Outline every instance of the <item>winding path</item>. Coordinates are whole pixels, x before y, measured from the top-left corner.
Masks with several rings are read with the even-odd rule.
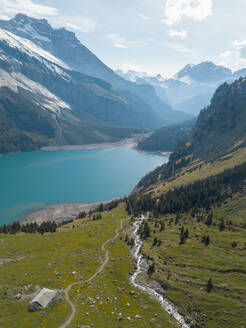
[[[59,327],[60,328],[64,328],[68,327],[73,320],[75,316],[76,312],[76,308],[72,301],[70,300],[69,296],[69,292],[73,286],[81,284],[89,283],[91,281],[98,275],[102,272],[109,260],[109,251],[104,247],[110,242],[114,242],[116,238],[117,239],[119,235],[119,231],[123,228],[123,221],[128,220],[128,218],[126,218],[121,220],[120,228],[116,228],[115,232],[115,236],[105,241],[101,248],[102,251],[105,252],[105,259],[104,261],[94,275],[92,275],[89,279],[82,281],[71,283],[65,290],[65,298],[70,305],[72,310],[70,317],[67,320],[64,324]]]

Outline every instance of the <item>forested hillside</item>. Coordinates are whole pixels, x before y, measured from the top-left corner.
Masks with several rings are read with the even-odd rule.
[[[176,125],[164,127],[153,132],[150,136],[143,138],[138,144],[138,149],[141,150],[151,152],[159,151],[160,152],[172,152],[176,144],[181,140],[191,133],[196,121],[194,120],[189,121]]]
[[[194,170],[199,169],[208,163],[212,164],[215,161],[219,161],[225,156],[233,156],[246,146],[246,79],[241,78],[230,85],[226,83],[219,87],[212,98],[210,106],[204,109],[200,114],[193,130],[189,137],[179,142],[175,147],[174,151],[171,155],[168,163],[156,169],[141,180],[138,186],[146,188],[153,184],[164,181],[178,174],[183,174],[186,167],[190,166],[189,170]]]

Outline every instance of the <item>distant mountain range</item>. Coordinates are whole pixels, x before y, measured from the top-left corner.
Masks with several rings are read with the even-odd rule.
[[[151,129],[172,123],[181,122],[190,117],[186,113],[174,111],[171,106],[160,99],[151,85],[133,83],[120,77],[104,64],[77,39],[74,33],[63,28],[54,30],[45,19],[35,19],[19,13],[15,18],[8,21],[0,19],[0,103],[1,117],[14,128],[13,139],[17,132],[26,138],[30,138],[28,142],[23,140],[23,147],[19,145],[17,150],[28,150],[28,144],[32,144],[34,148],[44,144],[78,144],[113,141],[129,136],[140,129]],[[48,126],[49,134],[46,129],[36,131],[32,130],[39,118],[44,116]],[[32,110],[27,111],[19,105],[20,99],[29,106],[26,106]],[[25,122],[34,122],[32,129],[28,130]],[[0,144],[0,153],[8,150],[7,141],[2,150]],[[16,149],[14,142],[8,149]],[[37,115],[30,115],[34,111]],[[3,120],[0,124],[4,128]]]
[[[203,62],[197,65],[189,64],[172,77],[167,79],[160,75],[154,76],[150,76],[146,73],[131,71],[125,73],[121,70],[115,71],[121,76],[135,83],[145,83],[154,86],[157,94],[162,100],[168,103],[176,110],[198,115],[201,109],[209,105],[211,98],[218,86],[225,82],[232,82],[240,77],[246,77],[246,69],[239,70],[233,73],[231,70],[225,67],[216,65],[211,62]]]

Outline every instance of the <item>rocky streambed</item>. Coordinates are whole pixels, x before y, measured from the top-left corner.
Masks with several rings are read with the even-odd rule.
[[[146,273],[148,269],[148,265],[147,261],[141,253],[141,249],[143,242],[138,232],[141,225],[145,218],[146,217],[142,216],[136,220],[133,224],[133,229],[132,233],[135,241],[135,245],[133,249],[133,255],[136,261],[137,266],[136,270],[130,278],[131,283],[137,288],[144,292],[148,293],[151,297],[155,298],[160,303],[164,310],[177,320],[179,326],[183,328],[191,328],[191,326],[186,322],[184,317],[179,313],[177,307],[170,300],[166,298],[160,290],[149,285],[140,278],[142,274]]]

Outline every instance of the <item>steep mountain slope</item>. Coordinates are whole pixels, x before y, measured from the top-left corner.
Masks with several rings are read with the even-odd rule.
[[[185,180],[183,177],[186,173],[195,171],[194,175],[199,179],[199,175],[209,175],[210,169],[214,172],[218,173],[226,167],[232,167],[245,161],[244,152],[246,148],[246,79],[241,78],[230,85],[225,83],[219,87],[212,98],[211,105],[202,111],[199,116],[191,135],[179,142],[170,158],[169,162],[155,170],[140,181],[139,186],[147,188],[154,184],[158,184],[166,181],[173,176],[179,176],[181,181]],[[220,162],[227,163],[224,167]]]
[[[47,89],[45,92],[50,92],[71,105],[65,105],[65,107],[71,107],[77,111],[85,112],[95,117],[111,124],[136,126],[139,127],[148,127],[148,124],[155,126],[158,122],[158,118],[149,107],[145,106],[141,100],[137,99],[133,102],[128,102],[115,92],[107,82],[76,72],[68,70],[65,64],[28,40],[24,39],[4,30],[0,30],[1,65],[0,68],[4,70],[8,74],[21,74],[30,80],[38,84]],[[9,83],[7,77],[3,83]],[[18,80],[22,82],[22,76]]]
[[[109,83],[69,69],[65,63],[30,41],[0,28],[0,87],[6,87],[16,94],[14,98],[18,96],[29,103],[29,108],[33,103],[33,111],[37,111],[37,108],[42,109],[56,127],[56,138],[43,139],[42,143],[65,144],[78,144],[113,141],[130,136],[132,132],[136,132],[136,128],[151,128],[161,125],[161,120],[146,103],[139,98],[125,91],[126,96],[113,89]],[[7,145],[8,141],[2,136],[2,143]],[[4,111],[10,110],[5,102]],[[27,132],[22,125],[22,133]],[[41,146],[38,141],[36,147]],[[17,150],[27,149],[21,147]],[[8,151],[12,151],[12,145]],[[5,146],[3,152],[7,151]]]
[[[132,105],[137,107],[141,101],[141,107],[161,115],[164,124],[170,122],[176,122],[176,117],[170,117],[173,112],[169,105],[162,102],[156,94],[152,86],[142,87],[134,83],[127,81],[116,74],[96,57],[92,52],[83,45],[82,45],[73,32],[68,31],[64,28],[58,29],[53,29],[45,19],[38,20],[19,13],[17,16],[9,21],[0,20],[0,27],[26,39],[30,40],[37,45],[65,63],[71,69],[106,81],[112,85],[127,101],[132,103]],[[174,113],[177,117],[179,119],[178,113]]]
[[[31,97],[29,92],[17,92],[5,86],[0,88],[0,154],[19,151],[26,151],[38,149],[44,146],[55,145],[66,145],[107,142],[117,141],[121,139],[129,137],[133,133],[137,133],[138,129],[113,126],[94,119],[88,115],[79,113],[75,115],[69,110],[63,110],[59,113],[55,113],[50,110],[46,110]]]
[[[137,146],[139,150],[151,152],[156,152],[154,151],[163,152],[169,152],[173,151],[177,143],[191,133],[196,121],[195,119],[189,121],[181,123],[177,125],[170,126],[161,128],[155,131],[149,136],[140,141]]]
[[[244,146],[246,141],[246,80],[241,78],[230,85],[226,83],[220,86],[215,93],[212,99],[209,107],[202,111],[192,134],[192,147],[194,156],[201,158],[211,156],[213,157],[220,156],[233,149]]]
[[[0,90],[0,153],[3,153],[36,149],[51,143],[52,139],[54,139],[56,131],[55,122],[49,114],[37,105],[33,103],[22,95],[13,91],[6,87],[1,87]]]
[[[244,259],[246,255],[245,241],[246,235],[245,203],[246,197],[246,80],[241,78],[230,85],[225,83],[218,88],[211,101],[211,105],[201,112],[192,134],[177,145],[167,164],[159,167],[140,181],[138,188],[126,200],[126,207],[128,214],[137,217],[145,213],[146,219],[139,231],[143,242],[141,253],[149,265],[146,270],[148,276],[143,276],[150,286],[154,281],[158,281],[166,297],[177,305],[180,312],[186,319],[189,327],[206,328],[213,328],[221,326],[227,328],[244,326],[246,318],[245,314],[246,298],[246,268]]]

